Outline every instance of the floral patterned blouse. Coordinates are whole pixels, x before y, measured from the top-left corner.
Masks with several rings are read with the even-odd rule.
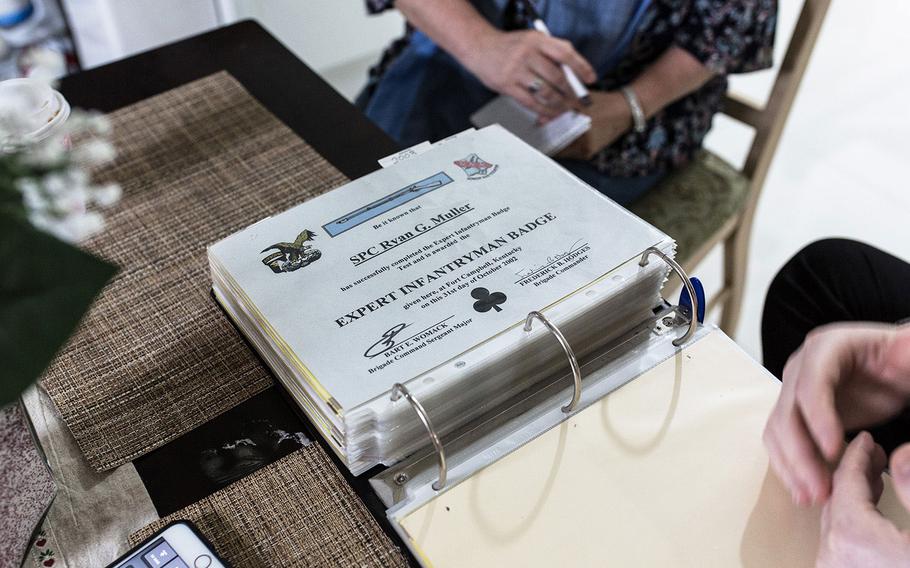
[[[698,90],[668,106],[651,118],[644,133],[630,131],[595,156],[590,162],[602,173],[612,177],[635,177],[665,172],[684,165],[696,154],[711,126],[713,117],[721,108],[728,83],[726,75],[753,71],[771,67],[776,24],[777,0],[653,0],[641,21],[636,34],[622,60],[609,74],[600,78],[594,89],[613,90],[631,82],[670,47],[676,45],[687,51],[717,75]],[[388,47],[381,60],[370,72],[370,80],[361,98],[368,98],[388,67],[407,45],[412,31],[409,27],[405,36]],[[510,0],[500,25],[505,29],[527,29],[530,22],[521,2]],[[394,0],[366,0],[369,12],[378,12],[392,7]]]

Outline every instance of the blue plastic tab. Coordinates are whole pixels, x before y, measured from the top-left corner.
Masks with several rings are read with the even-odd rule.
[[[691,277],[690,280],[695,291],[698,303],[698,308],[697,319],[699,323],[704,323],[706,304],[706,298],[703,283],[696,277]],[[678,304],[682,307],[687,308],[690,314],[692,311],[692,303],[686,286],[683,286],[680,295]]]
[[[34,12],[34,5],[30,2],[23,7],[0,15],[0,28],[9,29],[23,22],[31,17]]]

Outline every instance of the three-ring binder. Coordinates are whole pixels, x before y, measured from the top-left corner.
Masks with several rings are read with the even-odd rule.
[[[394,383],[391,392],[391,401],[395,402],[403,396],[415,411],[426,429],[437,455],[438,471],[437,479],[431,486],[434,491],[439,491],[445,487],[448,473],[444,446],[425,409],[402,383]],[[580,365],[574,351],[561,331],[539,311],[532,311],[525,317],[524,332],[531,332],[533,320],[538,319],[554,335],[568,358],[573,376],[574,387],[571,401],[560,409],[564,413],[570,413],[575,409],[580,401],[582,389],[582,379]],[[642,267],[647,266],[651,254],[657,255],[680,277],[688,291],[693,304],[691,315],[686,333],[672,341],[673,346],[677,347],[689,341],[697,331],[698,321],[695,315],[699,310],[698,300],[694,287],[684,269],[674,260],[655,247],[649,247],[643,254],[639,263]]]
[[[673,345],[677,347],[689,341],[697,331],[698,323],[696,315],[699,311],[698,298],[694,287],[689,277],[683,268],[672,258],[668,256],[655,247],[650,247],[644,251],[644,252],[638,265],[642,267],[647,266],[650,254],[655,254],[671,267],[671,268],[680,278],[687,289],[692,302],[692,314],[690,314],[690,319],[688,328],[685,334],[673,341]]]
[[[581,396],[581,375],[580,366],[574,352],[562,332],[554,325],[541,313],[537,311],[531,311],[526,318],[524,328],[524,332],[530,332],[532,328],[532,323],[534,319],[539,319],[545,326],[556,338],[564,350],[569,360],[574,382],[574,391],[571,401],[560,409],[565,413],[570,413],[577,405]]]
[[[432,484],[432,490],[439,491],[446,485],[447,469],[445,451],[444,447],[426,411],[422,405],[409,391],[402,383],[395,383],[391,391],[391,400],[394,402],[399,400],[403,395],[414,409],[427,431],[437,454],[438,468],[438,480]]]

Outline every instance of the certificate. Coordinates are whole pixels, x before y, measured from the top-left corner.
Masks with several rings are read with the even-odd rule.
[[[295,357],[309,380],[339,414],[388,391],[394,383],[408,380],[521,322],[529,311],[542,309],[576,292],[665,237],[500,128],[492,127],[463,135],[418,157],[375,173],[260,222],[213,245],[210,254]]]

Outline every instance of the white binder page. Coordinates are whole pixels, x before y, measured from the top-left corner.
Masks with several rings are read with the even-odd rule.
[[[422,505],[403,509],[394,514],[406,541],[424,565],[439,568],[462,566],[511,566],[534,567],[568,566],[796,568],[813,566],[819,532],[819,509],[798,509],[769,468],[760,435],[779,391],[779,382],[717,330],[541,436]],[[886,490],[879,508],[902,527],[910,527],[910,521],[886,479]]]

